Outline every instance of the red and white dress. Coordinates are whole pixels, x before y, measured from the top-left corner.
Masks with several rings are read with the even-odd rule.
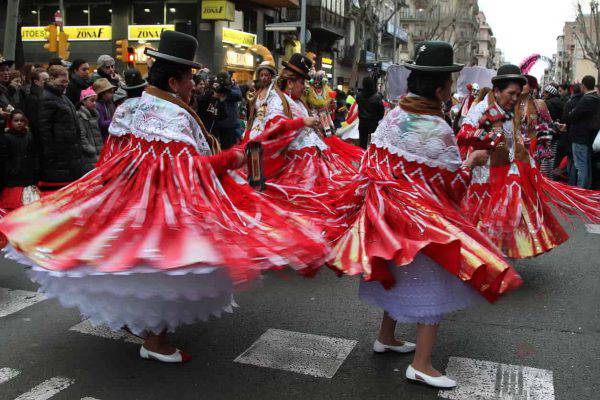
[[[231,151],[213,155],[195,118],[175,101],[169,101],[145,92],[141,98],[119,150],[88,174],[64,188],[3,218],[0,223],[0,231],[9,239],[8,256],[33,267],[32,278],[48,296],[58,298],[64,306],[75,306],[95,324],[104,323],[114,330],[126,325],[134,332],[171,330],[181,324],[205,319],[231,309],[233,291],[236,286],[251,283],[264,269],[289,267],[306,272],[321,265],[328,249],[318,232],[266,200],[247,185],[236,183],[226,171],[238,156]]]
[[[504,259],[499,250],[464,217],[459,207],[459,203],[471,180],[471,172],[463,166],[453,131],[440,116],[410,113],[398,107],[389,112],[373,135],[355,182],[339,192],[338,202],[345,205],[347,229],[327,231],[327,238],[334,243],[334,258],[330,263],[334,269],[347,274],[362,274],[366,283],[361,284],[361,298],[383,308],[399,322],[437,323],[444,314],[468,306],[473,300],[472,292],[477,292],[491,301],[521,284],[521,278]]]
[[[300,100],[296,101],[287,95],[273,90],[263,99],[257,99],[257,109],[261,108],[265,110],[263,118],[255,118],[246,135],[246,140],[252,140],[264,131],[283,132],[291,130],[296,132],[296,137],[285,150],[264,158],[266,185],[263,195],[283,207],[321,225],[340,222],[331,220],[331,218],[338,215],[337,206],[331,201],[333,193],[351,182],[357,170],[355,164],[362,156],[362,149],[348,144],[333,136],[324,140],[316,130],[304,126],[303,118],[310,116],[305,105]],[[285,111],[289,106],[289,114]]]
[[[569,237],[559,221],[557,216],[577,215],[584,219],[598,223],[600,219],[600,192],[582,189],[555,182],[542,175],[531,155],[529,142],[536,138],[529,138],[523,111],[518,111],[514,118],[502,124],[504,139],[497,148],[493,150],[487,166],[477,167],[473,169],[473,180],[462,205],[464,211],[475,225],[498,246],[508,258],[524,258],[536,256],[547,252],[565,242]],[[459,133],[460,138],[468,137],[479,128],[479,121],[492,102],[489,95],[485,100],[472,107],[467,116]]]

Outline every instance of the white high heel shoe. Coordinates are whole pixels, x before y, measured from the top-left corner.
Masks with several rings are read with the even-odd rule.
[[[144,359],[150,359],[166,363],[184,363],[191,360],[192,357],[178,349],[173,353],[169,355],[166,355],[150,351],[143,346],[141,346],[139,352],[140,357]]]
[[[377,353],[384,353],[389,351],[399,353],[405,354],[407,353],[414,352],[416,347],[414,343],[404,341],[406,342],[401,346],[396,346],[386,345],[382,343],[378,340],[376,340],[373,345],[373,351]]]
[[[433,387],[443,389],[451,389],[457,387],[457,382],[447,377],[448,376],[433,377],[416,370],[410,364],[406,371],[406,378],[409,380],[421,383],[426,384]]]

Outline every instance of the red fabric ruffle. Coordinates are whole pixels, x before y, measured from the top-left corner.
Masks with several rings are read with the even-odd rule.
[[[506,262],[498,249],[463,216],[454,199],[449,193],[465,193],[470,179],[469,173],[463,170],[453,172],[408,161],[397,155],[372,145],[365,157],[361,171],[353,185],[340,192],[337,201],[342,204],[351,205],[345,215],[346,229],[328,231],[326,237],[334,242],[334,258],[331,265],[339,271],[349,274],[362,274],[366,280],[378,280],[386,287],[391,287],[395,282],[384,260],[391,260],[400,267],[411,263],[419,252],[424,253],[460,279],[470,284],[489,301],[493,301],[503,294],[519,286],[522,282],[517,272]]]
[[[180,142],[149,142],[130,136],[118,138],[123,148],[81,179],[33,204],[23,207],[0,221],[0,229],[15,248],[45,268],[60,271],[86,266],[102,272],[115,273],[142,266],[159,270],[171,270],[193,266],[210,266],[227,269],[234,282],[246,281],[257,276],[262,269],[288,266],[307,272],[322,265],[328,249],[318,232],[267,200],[247,185],[240,185],[227,173],[218,176],[210,161],[216,158],[199,156],[191,146]]]

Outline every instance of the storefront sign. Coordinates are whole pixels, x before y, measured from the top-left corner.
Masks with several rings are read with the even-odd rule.
[[[231,67],[239,67],[249,69],[254,69],[254,58],[253,54],[249,53],[239,53],[233,50],[226,51],[226,66]]]
[[[222,39],[223,43],[227,43],[235,45],[239,45],[248,47],[253,46],[256,42],[256,35],[254,34],[244,32],[227,28],[223,28],[222,35]]]
[[[108,41],[112,39],[112,26],[64,26],[64,31],[68,36],[68,41]],[[21,29],[22,41],[43,41],[47,40],[47,33],[45,30],[46,27],[22,27]]]
[[[202,10],[201,15],[202,19],[209,20],[220,20],[235,21],[235,8],[234,4],[230,1],[220,0],[202,0]]]
[[[128,39],[138,41],[154,41],[159,40],[162,32],[168,30],[175,30],[175,25],[128,25]]]

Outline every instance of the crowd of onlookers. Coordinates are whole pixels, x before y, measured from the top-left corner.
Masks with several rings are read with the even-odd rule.
[[[593,144],[600,129],[600,98],[595,78],[591,76],[585,76],[579,84],[550,84],[543,88],[541,97],[545,102],[549,113],[555,124],[553,139],[553,169],[552,174],[555,179],[566,181],[571,185],[589,189],[594,187],[594,177],[597,181],[600,177],[597,165],[598,154],[594,155]]]
[[[0,208],[10,209],[22,199],[12,198],[22,194],[22,190],[14,192],[14,196],[10,195],[14,188],[34,187],[41,192],[55,190],[76,180],[93,169],[100,156],[116,107],[134,92],[127,90],[127,77],[140,76],[138,70],[126,70],[123,78],[115,73],[115,61],[111,56],[103,55],[97,59],[97,71],[92,71],[86,60],[76,59],[68,67],[61,59],[52,59],[47,66],[26,64],[20,69],[13,68],[13,62],[0,57],[0,161],[0,187],[2,191]]]

